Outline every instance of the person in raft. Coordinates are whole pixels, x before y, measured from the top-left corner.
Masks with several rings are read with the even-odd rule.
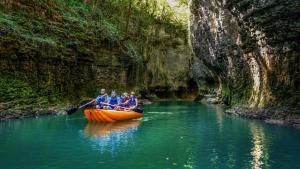
[[[132,109],[130,110],[137,108],[138,106],[138,100],[135,95],[135,92],[132,91],[130,95],[129,102],[129,109]]]
[[[96,105],[96,108],[99,109],[103,109],[105,107],[105,103],[109,102],[108,101],[108,96],[105,89],[101,89],[100,93],[101,95],[97,97],[95,101]]]
[[[114,109],[118,109],[121,102],[120,97],[118,97],[115,91],[112,91],[111,95],[108,99],[108,106],[104,107],[106,109],[110,109],[110,110]]]
[[[129,108],[129,102],[130,100],[127,92],[124,92],[121,96],[121,102],[119,106],[120,106],[120,109]]]

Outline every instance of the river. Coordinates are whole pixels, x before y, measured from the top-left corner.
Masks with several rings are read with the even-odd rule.
[[[300,130],[292,128],[268,124],[258,121],[244,119],[226,115],[221,107],[210,106],[192,102],[158,102],[151,105],[144,105],[145,115],[143,119],[117,123],[88,123],[82,113],[69,116],[55,116],[0,122],[0,168],[5,169],[58,169],[62,168],[83,169],[157,169],[182,169],[186,168],[209,169],[269,169],[295,169],[300,168]]]

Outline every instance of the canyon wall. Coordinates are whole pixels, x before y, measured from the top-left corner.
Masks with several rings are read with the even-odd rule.
[[[229,105],[241,105],[254,108],[277,107],[284,107],[296,110],[300,107],[300,18],[300,1],[296,0],[196,0],[192,0],[190,4],[191,14],[191,39],[194,53],[198,59],[197,63],[202,66],[197,68],[203,71],[210,72],[205,79],[202,75],[198,80],[198,84],[207,85],[207,83],[200,82],[206,79],[211,79],[208,88],[215,88],[220,98]]]
[[[101,88],[115,89],[119,91],[130,90],[146,90],[146,94],[172,91],[187,90],[191,78],[189,74],[192,54],[188,44],[187,31],[173,28],[165,23],[157,21],[153,18],[149,18],[151,25],[143,25],[142,21],[136,22],[142,14],[148,17],[147,12],[134,11],[130,18],[125,19],[121,16],[110,15],[114,17],[120,17],[120,21],[127,21],[126,28],[117,20],[115,25],[102,15],[107,9],[101,6],[96,8],[79,1],[74,4],[70,2],[29,0],[2,1],[0,4],[0,77],[17,79],[29,84],[35,90],[43,95],[59,95],[63,97],[71,97],[75,98],[96,96]],[[126,29],[124,34],[119,33]],[[139,32],[134,32],[136,28]]]

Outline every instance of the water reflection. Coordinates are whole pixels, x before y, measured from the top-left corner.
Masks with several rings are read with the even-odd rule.
[[[140,124],[140,121],[123,121],[125,122],[105,123],[87,123],[87,124],[84,129],[84,135],[90,139],[92,144],[91,143],[92,148],[98,151],[102,154],[106,152],[109,152],[114,157],[117,153],[123,149],[120,147],[127,147],[134,146],[135,144],[135,139],[136,133]]]
[[[86,136],[93,139],[104,139],[113,135],[119,134],[120,135],[135,131],[138,127],[140,123],[141,122],[137,120],[135,121],[129,121],[110,123],[87,123],[87,124],[84,129],[84,133],[85,135]]]
[[[224,111],[225,110],[221,107],[217,106],[215,108],[216,114],[216,118],[220,132],[222,130],[223,126]]]
[[[250,123],[250,129],[253,136],[253,141],[252,139],[253,147],[251,150],[251,154],[253,158],[251,162],[252,166],[253,169],[269,168],[269,163],[268,165],[269,157],[268,146],[267,148],[265,133],[262,127],[257,124],[253,123]]]

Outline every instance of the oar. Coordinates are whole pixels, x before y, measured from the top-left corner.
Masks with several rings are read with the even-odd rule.
[[[132,109],[119,106],[121,108],[127,110],[125,109],[129,110],[128,109],[138,113],[143,113],[143,109],[138,108]],[[108,103],[103,103],[103,102],[101,103],[109,106],[116,107],[119,105],[112,105]]]
[[[68,115],[71,115],[84,108],[86,108],[84,107],[94,102],[95,100],[94,98],[93,100],[85,104],[80,106],[81,107],[73,108],[69,109],[67,112]]]
[[[134,109],[131,110],[138,113],[143,113],[144,112],[143,109],[139,108],[136,108]]]

